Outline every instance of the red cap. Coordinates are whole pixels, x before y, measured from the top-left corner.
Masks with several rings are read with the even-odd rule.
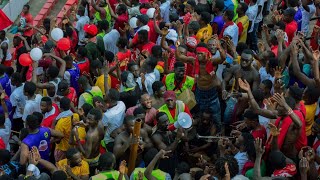
[[[148,9],[144,8],[142,8],[141,10],[140,8],[140,13],[145,15],[147,13]]]
[[[170,100],[171,100],[175,101],[176,99],[176,95],[174,91],[166,91],[163,96],[163,97],[165,101]]]
[[[44,35],[41,36],[42,43],[46,43],[48,40],[48,38]]]
[[[84,31],[89,34],[93,36],[96,36],[98,32],[98,30],[97,26],[96,26],[93,24],[85,24],[84,27]]]

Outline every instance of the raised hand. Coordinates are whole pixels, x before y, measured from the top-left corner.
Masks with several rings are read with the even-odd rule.
[[[244,81],[240,78],[238,78],[238,83],[241,89],[242,89],[248,92],[248,91],[252,90],[250,89],[250,85],[245,79]]]
[[[265,147],[263,145],[262,140],[263,139],[257,138],[254,143],[255,148],[256,152],[256,155],[262,157],[263,153],[265,152]]]
[[[315,61],[319,61],[320,55],[320,51],[318,50],[311,52],[313,53],[313,57]]]
[[[279,79],[283,77],[282,74],[283,68],[279,67],[281,66],[276,66],[276,68],[274,70],[274,75],[275,79]]]
[[[303,157],[300,161],[299,164],[299,168],[300,172],[302,175],[306,175],[310,168],[309,166],[309,162],[308,162],[307,158]]]
[[[161,31],[161,36],[162,34],[163,38],[169,33],[169,31],[167,27],[164,27]]]
[[[158,156],[159,154],[160,158],[165,159],[165,158],[169,158],[168,154],[172,152],[170,151],[166,151],[162,149],[158,152]]]
[[[283,106],[281,107],[285,107],[288,106],[283,95],[278,93],[275,93],[272,98],[274,100],[279,104],[277,105]]]
[[[278,136],[280,134],[281,128],[279,129],[273,124],[272,123],[268,123],[268,124],[270,130],[270,134],[273,136]]]
[[[122,174],[126,174],[127,168],[126,166],[127,164],[125,160],[121,161],[119,168],[119,172]]]

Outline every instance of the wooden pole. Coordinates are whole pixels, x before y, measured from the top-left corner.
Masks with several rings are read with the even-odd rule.
[[[129,175],[134,171],[136,162],[138,147],[139,144],[136,142],[135,142],[131,145],[130,154],[128,165],[128,175]],[[141,124],[141,120],[139,119],[138,118],[135,122],[134,126],[133,135],[134,138],[138,138],[140,135]]]

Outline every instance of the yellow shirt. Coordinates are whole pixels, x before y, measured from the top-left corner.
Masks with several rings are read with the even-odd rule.
[[[238,26],[238,23],[241,23],[243,28],[242,33],[238,35],[241,37],[239,38],[239,42],[244,42],[245,44],[247,39],[247,35],[249,24],[249,19],[247,15],[246,15],[244,16],[243,16],[237,19],[236,23]]]
[[[205,38],[204,42],[207,43],[210,38],[211,38],[213,31],[212,32],[212,28],[208,23],[207,26],[200,29],[199,30],[196,35],[197,40],[200,41],[201,41],[202,38]]]
[[[64,134],[64,136],[61,140],[59,144],[56,144],[56,148],[57,150],[66,151],[70,148],[69,140],[71,131],[71,116],[68,117],[60,118],[57,123],[55,127],[55,130],[59,131]],[[80,118],[78,114],[74,113],[73,116],[73,121],[80,121]],[[79,133],[79,130],[78,131]],[[80,134],[79,135],[80,137]]]
[[[96,86],[98,86],[101,90],[103,95],[105,95],[104,82],[104,75],[100,75],[97,79],[95,85]],[[111,78],[109,74],[108,77],[108,86],[111,87]]]
[[[72,173],[77,176],[82,176],[89,175],[89,166],[87,162],[83,160],[81,162],[81,166],[76,166],[71,168]],[[56,163],[57,168],[66,172],[66,168],[64,168],[68,165],[67,160],[68,159],[63,159]],[[68,180],[72,180],[73,179],[69,176],[68,175]]]
[[[313,123],[314,123],[314,119],[316,112],[317,107],[317,103],[316,103],[309,105],[305,105],[306,111],[305,124],[306,122],[306,134],[307,136],[311,135],[311,131]]]

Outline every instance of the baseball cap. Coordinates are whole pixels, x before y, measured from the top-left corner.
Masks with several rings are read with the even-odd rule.
[[[137,28],[137,23],[136,23],[138,19],[136,17],[132,17],[129,21],[129,23],[130,27],[134,29]]]
[[[169,33],[166,35],[166,39],[171,40],[175,43],[177,41],[178,37],[178,35],[176,31],[172,29],[169,29]]]
[[[63,80],[64,81],[61,81],[58,85],[57,95],[62,96],[63,96],[65,91],[69,88],[69,85],[67,81]]]
[[[139,21],[145,25],[148,23],[149,19],[149,17],[147,15],[143,14],[142,15],[138,15],[137,18]]]
[[[163,97],[165,101],[170,100],[171,100],[175,101],[176,99],[176,95],[174,91],[166,91],[163,96]]]
[[[190,47],[191,48],[196,48],[197,44],[197,40],[193,37],[188,37],[186,40],[186,45]]]
[[[53,47],[54,49],[55,45],[53,41],[49,40],[46,42],[45,43],[43,47],[43,53],[50,53]]]
[[[155,10],[157,9],[154,8],[150,8],[146,11],[148,12],[146,13],[149,18],[153,18]]]
[[[92,24],[85,24],[84,27],[84,31],[88,34],[94,36],[98,33],[98,27],[97,29],[96,25]]]

